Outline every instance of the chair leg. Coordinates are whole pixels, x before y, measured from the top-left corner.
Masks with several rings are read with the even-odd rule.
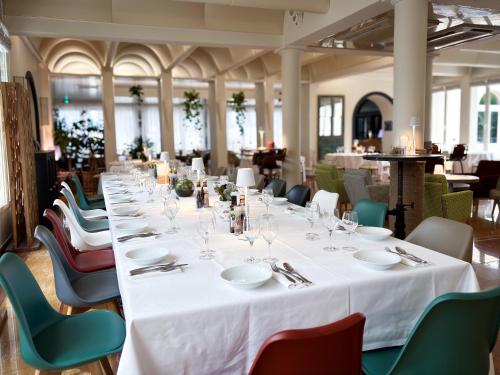
[[[461,159],[460,162],[461,170],[461,174],[464,174],[463,168],[463,164]]]
[[[109,362],[108,357],[104,357],[99,360],[99,362],[100,362],[105,374],[108,375],[113,375],[114,373]]]
[[[68,306],[67,306],[61,302],[59,308],[59,312],[62,314],[67,314],[67,310]]]
[[[491,213],[492,222],[494,222],[494,216],[495,206],[497,205],[497,201],[495,199],[493,202],[493,205]],[[500,210],[500,205],[499,208]]]

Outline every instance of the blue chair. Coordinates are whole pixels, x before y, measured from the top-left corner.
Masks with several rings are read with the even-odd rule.
[[[73,171],[72,176],[72,180],[75,185],[76,189],[77,196],[79,201],[80,207],[85,210],[96,209],[106,209],[104,199],[101,195],[97,196],[89,197],[86,194],[78,176]]]
[[[61,192],[64,196],[69,204],[71,209],[80,225],[83,229],[89,232],[98,232],[102,231],[109,230],[109,223],[108,219],[96,219],[90,220],[83,217],[77,204],[73,196],[64,186],[61,190]]]
[[[271,179],[269,183],[265,186],[265,189],[271,189],[273,192],[274,197],[283,197],[285,196],[286,188],[286,181],[280,179],[274,178],[276,179]]]
[[[98,310],[70,316],[60,314],[51,307],[29,269],[19,257],[11,253],[6,253],[0,259],[0,284],[8,297],[18,320],[21,356],[27,364],[34,368],[45,371],[60,371],[99,360],[107,373],[112,373],[106,356],[121,352],[125,337],[125,325],[123,319],[112,311]]]
[[[489,368],[489,356],[495,346],[499,329],[500,315],[500,287],[485,291],[474,293],[448,293],[437,298],[426,308],[410,334],[405,346],[392,347],[363,352],[363,370],[366,375],[391,374],[438,374],[442,375],[469,374],[488,374]]]
[[[45,245],[48,249],[52,262],[57,297],[66,306],[87,308],[106,302],[115,302],[120,296],[115,268],[87,273],[82,273],[74,270],[68,262],[62,249],[50,230],[39,224],[35,230],[35,237]]]
[[[354,205],[353,211],[357,213],[358,219],[358,224],[366,226],[380,227],[384,227],[385,220],[387,212],[387,206],[385,203],[377,202],[366,199],[361,199]]]

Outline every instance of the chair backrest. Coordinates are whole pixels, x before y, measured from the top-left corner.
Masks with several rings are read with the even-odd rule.
[[[370,173],[367,169],[346,169],[344,173],[344,179],[346,175],[353,175],[362,176],[365,180],[365,185],[372,185],[373,183],[372,177]]]
[[[327,164],[317,164],[315,168],[315,177],[317,185],[319,189],[328,191],[329,192],[336,192],[337,188],[335,180],[340,179],[339,174],[335,166]]]
[[[269,183],[265,186],[266,190],[268,188],[273,190],[273,193],[275,197],[282,197],[285,195],[286,189],[286,181],[279,179],[271,179]]]
[[[424,179],[425,183],[440,183],[442,188],[442,194],[447,194],[449,191],[448,186],[448,182],[445,175],[441,174],[425,174]]]
[[[500,176],[500,160],[480,160],[475,174],[476,175],[480,177],[485,176]]]
[[[17,318],[18,322],[20,341],[20,350],[24,361],[34,368],[48,368],[49,366],[45,360],[40,356],[34,344],[33,337],[47,327],[62,319],[61,315],[54,310],[48,302],[35,279],[23,260],[13,253],[6,253],[0,257],[0,284],[9,299]]]
[[[75,217],[81,226],[84,227],[87,223],[87,219],[85,219],[82,215],[78,206],[71,192],[67,190],[64,186],[61,190],[61,192],[64,196],[69,204],[69,206]]]
[[[450,156],[450,160],[461,160],[466,159],[467,155],[466,154],[467,149],[467,145],[463,144],[459,144],[455,145],[453,150]]]
[[[286,197],[290,203],[291,203],[304,207],[309,200],[310,198],[310,189],[307,187],[303,185],[295,185],[286,193]]]
[[[70,211],[66,204],[59,199],[54,200],[54,206],[58,206],[61,210],[67,221],[70,231],[71,237],[71,241],[72,245],[79,249],[85,249],[86,247],[85,239],[86,233],[81,227],[77,221],[72,211]]]
[[[353,211],[357,213],[358,219],[358,224],[366,226],[382,227],[384,226],[387,210],[387,204],[379,202],[371,201],[367,199],[364,199],[357,202],[353,209]]]
[[[331,210],[336,208],[338,203],[339,195],[338,193],[332,193],[324,190],[320,190],[315,193],[315,194],[312,200],[312,201],[317,202],[319,206],[321,211]]]
[[[447,374],[487,374],[489,369],[489,355],[495,345],[498,333],[500,316],[500,287],[478,293],[449,293],[436,298],[425,310],[411,332],[407,341],[389,374],[437,374],[442,373],[445,367]]]
[[[63,251],[64,251],[69,263],[73,266],[74,270],[78,268],[75,262],[75,259],[78,254],[78,250],[76,250],[73,246],[64,226],[59,217],[53,210],[49,209],[45,209],[43,215],[47,219],[50,221],[53,227],[53,233]]]
[[[87,209],[90,205],[85,193],[83,186],[80,180],[74,171],[71,174],[73,183],[75,184],[76,190],[80,205],[83,209]]]
[[[344,174],[344,186],[347,194],[352,205],[356,205],[359,200],[366,199],[370,199],[369,191],[367,187],[366,180],[364,176],[356,174]]]
[[[473,230],[470,225],[439,217],[429,217],[421,222],[404,240],[468,262],[472,261]]]
[[[443,189],[442,184],[438,182],[424,182],[424,218],[435,216],[443,217],[442,193]]]
[[[361,374],[361,355],[365,317],[358,312],[346,318],[331,324],[314,328],[278,332],[267,339],[261,347],[250,371],[250,375],[273,374],[328,374],[357,375]]]
[[[61,184],[61,188],[66,188],[71,194],[75,200],[76,202],[76,198],[75,198],[72,190],[70,186],[66,181],[62,181]]]

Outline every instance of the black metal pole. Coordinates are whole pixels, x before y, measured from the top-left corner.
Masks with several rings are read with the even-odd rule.
[[[405,239],[405,206],[403,202],[403,172],[404,170],[403,165],[403,161],[399,159],[398,164],[398,190],[397,194],[398,194],[397,202],[395,212],[395,237],[399,239]]]

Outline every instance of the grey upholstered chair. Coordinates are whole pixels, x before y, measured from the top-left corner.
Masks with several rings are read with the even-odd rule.
[[[389,204],[389,185],[374,185],[369,171],[362,169],[346,169],[344,176],[344,184],[349,200],[353,206],[361,199],[367,199],[373,201]]]
[[[120,295],[115,269],[110,269],[88,273],[81,273],[73,269],[66,260],[65,255],[51,231],[42,225],[38,225],[35,230],[35,237],[40,241],[48,248],[52,263],[57,297],[65,305],[75,307],[91,307],[103,303],[116,300]]]
[[[468,262],[472,262],[473,228],[466,224],[452,220],[434,216],[428,218],[423,221],[407,236],[405,240],[418,245]]]
[[[276,179],[271,179],[269,183],[267,184],[265,188],[268,189],[272,189],[275,197],[283,197],[285,196],[286,188],[286,181],[280,179],[274,178]]]

